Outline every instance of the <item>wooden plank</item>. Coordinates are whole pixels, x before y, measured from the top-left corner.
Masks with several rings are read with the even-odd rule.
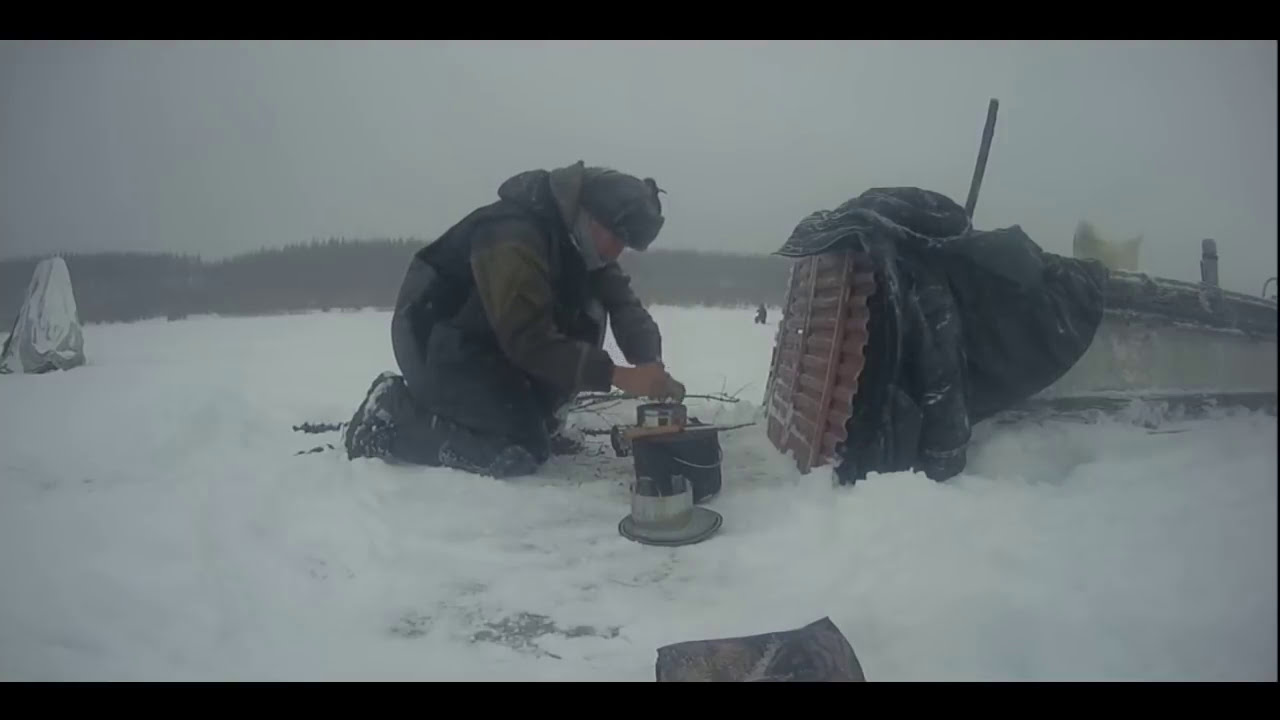
[[[837,359],[837,369],[838,377],[837,382],[843,382],[849,380],[855,380],[861,375],[866,363],[863,347],[858,347],[855,352],[850,348],[859,344],[846,339],[843,344],[841,353]]]
[[[847,380],[841,379],[832,386],[833,397],[838,398],[842,403],[849,404],[857,397],[859,386],[857,380]],[[833,409],[836,404],[833,402]]]
[[[821,397],[824,390],[824,381],[825,375],[821,376],[817,376],[812,374],[803,374],[803,372],[798,379],[801,388],[806,391],[810,391]]]
[[[809,301],[809,287],[799,287],[795,289],[795,294],[790,297],[787,305],[783,308],[801,308],[806,307]]]
[[[816,299],[813,305],[802,308],[794,309],[788,319],[793,322],[788,329],[795,330],[803,329],[803,325],[796,324],[806,314],[811,314],[813,318],[821,318],[833,323],[837,318],[835,311],[839,303],[838,298],[830,297]]]
[[[829,453],[833,454],[838,445],[847,441],[847,438],[845,434],[838,435],[832,432],[828,432],[823,435],[822,443],[823,455]]]
[[[833,434],[843,440],[847,434],[845,425],[852,414],[846,409],[833,408],[830,408],[825,419],[829,433]]]
[[[780,361],[779,352],[784,345],[787,336],[782,322],[779,322],[775,333],[775,340],[769,375],[765,387],[765,395],[766,401],[770,399],[774,392],[774,383],[777,377],[777,371]],[[794,262],[788,271],[787,288],[783,304],[783,320],[785,320],[787,310],[790,306],[792,295],[792,288],[795,278],[795,267]]]
[[[840,313],[843,309],[848,293],[842,292],[835,293],[827,293],[820,297],[816,297],[813,302],[812,309],[815,315],[827,316],[831,316],[832,318],[841,317]]]
[[[804,311],[795,311],[783,321],[783,326],[788,333],[802,338],[802,333],[808,325],[810,318],[808,312]]]
[[[858,272],[854,274],[850,282],[850,286],[856,295],[864,297],[871,297],[876,289],[874,277],[874,273],[870,271],[865,272]],[[871,267],[869,264],[864,267]]]
[[[809,332],[809,324],[812,318],[812,300],[815,289],[814,279],[818,266],[818,259],[812,257],[803,262],[808,264],[800,272],[807,271],[809,277],[808,302],[803,317],[803,322],[800,329],[801,341],[799,352],[803,355],[805,348],[804,342]],[[795,396],[803,391],[800,381],[802,377],[802,362],[798,361],[791,374],[791,380],[789,384],[791,396],[789,400],[793,411],[795,407]],[[796,424],[803,421],[793,412],[791,418],[792,428],[787,429],[789,435]]]
[[[856,398],[860,387],[858,378],[850,378],[842,377],[832,384],[833,392],[841,398],[843,402],[850,403]]]
[[[782,424],[785,429],[791,410],[789,405],[779,398],[774,400],[769,407],[768,417],[773,419]]]
[[[815,258],[817,269],[839,268],[843,260],[843,253],[825,253],[813,257]]]
[[[837,367],[837,384],[841,384],[856,383],[860,376],[862,371],[865,366],[865,362],[863,358],[852,355],[841,357],[841,361]]]
[[[840,296],[848,294],[848,288],[840,284],[840,278],[836,278],[833,285],[825,286],[818,286],[815,291],[814,297],[816,301],[830,301],[838,299]]]
[[[803,475],[810,471],[809,457],[813,454],[804,438],[799,435],[799,430],[797,426],[796,434],[790,436],[789,445],[794,455],[794,459],[797,468]]]
[[[815,412],[807,405],[798,404],[794,406],[795,412],[793,419],[798,418],[802,419],[809,427],[820,430],[825,424],[819,413]],[[805,431],[800,433],[802,438],[807,442],[808,438],[812,437],[812,431]]]
[[[802,301],[807,294],[815,289],[819,291],[831,291],[849,288],[838,269],[831,271],[821,271],[798,282],[794,288],[793,303],[797,300]]]
[[[788,333],[784,334],[780,334],[775,345],[775,351],[786,350],[794,350],[799,348],[802,343],[802,337],[797,333]]]
[[[798,409],[803,408],[809,413],[809,417],[816,419],[819,415],[819,398],[804,394],[796,394],[794,400],[793,407]]]
[[[825,375],[830,364],[829,355],[823,355],[809,354],[802,357],[801,361],[802,365],[801,369],[803,374],[811,374],[817,376]]]
[[[828,430],[826,420],[832,400],[832,386],[835,382],[838,365],[835,358],[830,356],[823,379],[822,395],[819,406],[819,417],[823,420],[818,423],[810,442],[811,453],[810,458],[810,467],[824,460],[821,445],[822,434]],[[847,287],[846,282],[852,270],[852,259],[849,253],[845,252],[842,259],[840,284],[842,288]],[[834,328],[832,348],[841,346],[846,326],[846,322],[837,322]],[[849,292],[841,292],[837,300],[835,318],[844,318],[846,309],[845,305]]]
[[[864,349],[868,340],[868,334],[865,330],[861,329],[856,330],[848,329],[841,345],[841,357],[858,357],[864,355]]]
[[[783,450],[785,439],[785,430],[781,422],[771,417],[770,416],[766,429],[766,433],[771,442],[779,451]]]
[[[834,315],[825,317],[816,316],[810,317],[808,326],[809,331],[824,330],[833,330],[839,323]]]
[[[863,365],[869,315],[865,300],[875,292],[874,275],[863,270],[872,266],[869,257],[862,253],[836,252],[802,259],[792,264],[787,300],[775,342],[768,406],[771,423],[767,431],[774,446],[784,453],[791,453],[802,474],[829,461],[837,442],[842,442]]]
[[[778,420],[779,422],[786,417],[788,411],[788,407],[784,401],[780,398],[775,397],[770,399],[767,415],[769,418]]]
[[[801,439],[813,436],[813,434],[817,426],[813,421],[796,411],[791,418],[791,423],[798,438]]]
[[[846,289],[847,287],[844,283],[844,278],[837,272],[832,272],[825,275],[818,275],[814,281],[818,289],[829,291]]]
[[[793,387],[795,366],[788,364],[779,364],[779,371],[778,375],[775,379],[774,384],[781,388],[789,388]]]
[[[834,346],[834,331],[829,332],[825,331],[821,332],[816,332],[808,338],[808,347],[811,352],[825,353],[829,353]]]

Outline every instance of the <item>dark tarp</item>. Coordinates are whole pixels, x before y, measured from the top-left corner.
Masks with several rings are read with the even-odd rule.
[[[658,648],[655,669],[657,682],[866,682],[863,669],[850,643],[829,618],[825,617],[798,629],[739,637],[683,642]]]
[[[1060,378],[1087,350],[1102,319],[1107,271],[1099,261],[1070,259],[1042,251],[1018,226],[989,231],[974,231],[962,207],[941,194],[917,188],[875,188],[830,211],[816,212],[803,219],[777,254],[793,258],[851,249],[868,253],[874,261],[877,292],[868,303],[871,313],[866,361],[837,470],[841,482],[852,483],[869,473],[916,469],[939,481],[963,471],[972,424],[1028,399]]]

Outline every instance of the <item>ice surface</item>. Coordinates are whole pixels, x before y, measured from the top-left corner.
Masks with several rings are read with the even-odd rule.
[[[292,453],[338,437],[292,433],[294,423],[348,419],[376,373],[394,367],[384,312],[88,326],[96,362],[74,373],[0,378],[0,407],[22,406],[22,415],[0,415],[0,679],[197,679],[652,680],[657,646],[680,641],[790,629],[829,615],[851,642],[870,680],[1277,679],[1276,420],[1237,412],[1211,421],[1166,423],[1156,433],[1132,424],[1055,422],[978,428],[967,473],[943,485],[909,474],[874,476],[852,488],[832,489],[827,469],[801,478],[756,426],[724,435],[725,490],[711,505],[726,517],[721,533],[701,545],[674,549],[640,546],[618,537],[630,460],[614,458],[603,438],[577,463],[557,458],[534,478],[503,482],[447,471],[348,461],[337,451],[298,456]],[[742,390],[750,406],[691,402],[691,414],[707,422],[734,422],[755,415],[776,325],[754,325],[752,311],[656,308],[669,369],[695,393]]]

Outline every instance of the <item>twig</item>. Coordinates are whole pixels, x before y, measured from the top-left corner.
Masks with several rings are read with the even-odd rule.
[[[576,402],[572,407],[573,410],[581,411],[590,408],[604,405],[604,409],[612,408],[621,403],[625,399],[609,396],[594,398],[583,401]]]
[[[618,392],[608,393],[586,393],[578,395],[573,406],[574,410],[579,410],[606,402],[649,399],[641,396]],[[722,394],[688,394],[683,397],[687,399],[701,399],[729,403],[736,403],[740,401],[737,396]]]
[[[318,434],[340,430],[343,423],[317,423],[305,422],[299,425],[295,425],[291,428],[296,432],[301,432],[309,434]]]
[[[595,416],[601,420],[607,423],[612,420],[606,416],[599,410],[593,409],[581,411]],[[605,434],[608,434],[608,431],[605,431]]]
[[[743,391],[749,387],[752,383],[748,382],[742,386],[737,390],[729,396],[737,399]]]
[[[575,400],[575,405],[585,405],[597,402],[619,400],[636,399],[635,397],[623,393],[617,392],[597,393],[582,393],[578,395]]]
[[[611,434],[612,429],[584,429],[579,432],[586,436],[607,436]],[[718,427],[716,429],[720,432],[724,432],[739,429],[756,425],[756,421],[734,425]],[[692,430],[697,430],[701,427],[706,426],[691,425],[686,428]]]

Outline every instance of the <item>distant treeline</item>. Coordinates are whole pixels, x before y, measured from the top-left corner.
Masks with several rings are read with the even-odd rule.
[[[196,256],[153,253],[61,254],[69,268],[81,320],[86,323],[131,321],[163,317],[174,319],[196,314],[259,315],[339,308],[389,308],[394,302],[407,262],[425,242],[411,239],[348,240],[333,239],[256,252],[219,261],[205,261]],[[653,249],[645,253],[630,253],[621,260],[643,301],[655,304],[724,306],[766,304],[776,306],[782,303],[789,263],[781,258]],[[39,257],[0,260],[0,332],[5,332],[20,307]]]

